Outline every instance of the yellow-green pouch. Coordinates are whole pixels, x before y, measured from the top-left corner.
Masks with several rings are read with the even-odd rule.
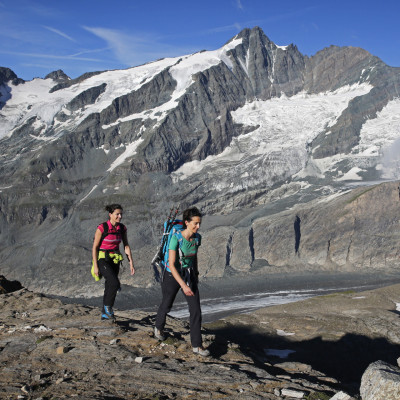
[[[100,281],[102,277],[102,276],[100,273],[99,276],[95,275],[94,270],[94,264],[92,259],[92,264],[91,273],[92,277],[96,280],[94,281]]]
[[[110,253],[109,256],[113,261],[116,264],[120,263],[123,259],[123,257],[121,254],[117,253]],[[91,273],[96,282],[101,280],[102,276],[100,273],[97,277],[94,273],[94,264],[92,259],[92,264]],[[106,258],[106,254],[105,252],[100,250],[98,254],[98,260]]]

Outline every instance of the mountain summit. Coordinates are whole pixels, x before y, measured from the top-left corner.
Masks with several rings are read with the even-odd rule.
[[[42,78],[23,83],[7,68],[0,69],[0,238],[7,246],[1,250],[1,266],[11,278],[25,276],[24,284],[34,284],[42,291],[53,291],[46,285],[54,270],[62,271],[61,280],[70,279],[72,273],[78,283],[86,275],[92,237],[104,203],[120,201],[126,208],[126,223],[132,225],[131,233],[139,265],[147,265],[159,236],[156,227],[172,204],[181,203],[181,208],[195,203],[208,214],[227,214],[260,206],[277,197],[290,204],[341,189],[345,180],[378,179],[393,174],[394,162],[384,163],[382,157],[398,138],[400,73],[360,48],[330,46],[311,57],[303,56],[295,45],[277,46],[258,27],[243,30],[220,49],[160,60],[130,69],[89,73],[71,80],[61,71],[56,71]],[[138,277],[137,285],[149,285],[148,279]],[[221,224],[233,224],[232,218]],[[279,202],[275,210],[283,209]]]

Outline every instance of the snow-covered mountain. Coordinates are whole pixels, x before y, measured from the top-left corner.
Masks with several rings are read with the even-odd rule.
[[[106,218],[101,207],[108,202],[121,202],[125,208],[125,222],[132,227],[130,233],[139,265],[147,266],[157,241],[160,223],[173,203],[181,203],[181,208],[195,203],[214,218],[205,219],[205,229],[214,229],[217,225],[248,224],[243,218],[256,207],[271,213],[296,203],[341,190],[348,181],[396,179],[399,171],[400,125],[400,72],[360,48],[330,46],[310,58],[301,54],[294,45],[277,46],[258,28],[244,30],[219,49],[166,59],[125,70],[88,73],[76,79],[70,79],[61,71],[56,71],[41,79],[24,82],[7,68],[0,68],[0,239],[6,246],[1,252],[1,269],[12,274],[23,271],[26,277],[24,284],[33,283],[43,291],[55,268],[63,270],[62,282],[71,274],[79,281],[86,280],[90,243],[97,223]],[[146,274],[137,280],[138,285],[148,285],[151,279]]]

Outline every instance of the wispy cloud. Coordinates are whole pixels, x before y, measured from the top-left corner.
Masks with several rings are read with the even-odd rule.
[[[237,9],[238,8],[242,10],[244,9],[243,4],[242,6],[242,1],[240,0],[236,0]]]
[[[73,42],[75,42],[77,41],[65,33],[55,28],[53,28],[48,26],[44,26],[42,27],[54,33]]]
[[[105,47],[103,48],[95,49],[91,49],[83,50],[71,55],[71,57],[77,57],[86,54],[98,53],[106,51],[112,49],[109,47]]]
[[[234,31],[239,31],[246,25],[243,25],[239,23],[234,23],[234,24],[218,27],[212,28],[205,31],[205,33],[209,34],[221,32]]]
[[[46,59],[50,59],[71,60],[87,61],[96,62],[100,62],[104,61],[100,59],[81,57],[77,57],[73,55],[57,55],[38,53],[17,52],[0,50],[0,54],[7,54],[16,56],[29,57],[39,58]]]
[[[127,66],[133,66],[138,65],[164,57],[174,57],[197,51],[190,48],[169,45],[162,42],[161,38],[151,34],[140,34],[135,35],[122,32],[118,30],[98,27],[90,27],[84,26],[83,28],[105,41],[116,57],[121,63]]]

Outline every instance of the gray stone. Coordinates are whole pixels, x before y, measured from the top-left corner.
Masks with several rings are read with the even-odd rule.
[[[352,397],[346,393],[341,391],[341,392],[336,393],[330,400],[352,400]]]
[[[284,396],[286,396],[292,398],[296,398],[300,399],[304,398],[305,393],[301,391],[290,389],[282,389],[281,391],[281,395]]]
[[[400,368],[391,365],[382,361],[377,361],[369,365],[369,366],[364,373],[361,381],[360,392],[362,400],[398,400],[400,397]]]

